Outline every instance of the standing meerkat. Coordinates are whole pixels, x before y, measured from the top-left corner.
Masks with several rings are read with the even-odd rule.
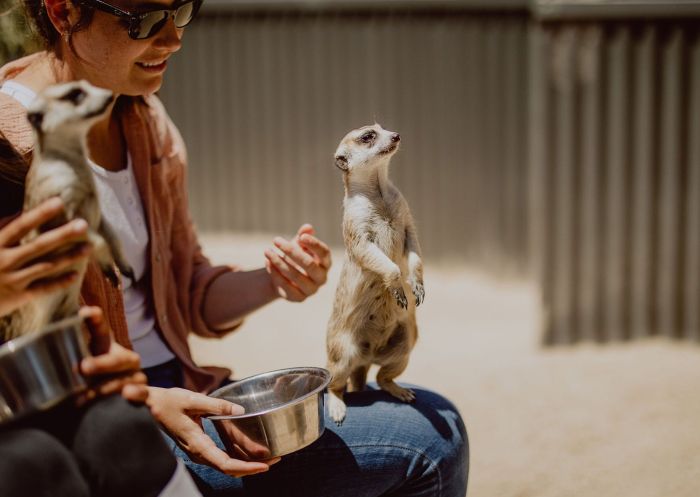
[[[42,232],[52,229],[76,218],[83,218],[88,224],[87,240],[93,247],[92,254],[103,272],[115,287],[119,285],[119,275],[114,267],[115,262],[122,274],[131,278],[132,272],[123,254],[118,238],[102,217],[93,176],[87,160],[86,136],[91,126],[104,115],[113,100],[113,95],[110,91],[97,88],[84,81],[78,81],[48,87],[36,97],[28,109],[28,118],[35,131],[36,143],[31,165],[26,178],[23,211],[30,210],[50,197],[61,197],[65,212],[26,236],[22,243],[30,242]],[[36,299],[0,320],[0,341],[6,341],[28,332],[40,330],[50,323],[78,313],[80,289],[87,266],[87,261],[81,261],[68,270],[77,272],[76,282],[67,288]]]
[[[341,272],[327,334],[328,369],[334,375],[329,387],[328,405],[331,418],[339,425],[347,415],[343,395],[349,380],[349,391],[358,391],[364,388],[369,367],[374,364],[380,365],[376,378],[379,387],[402,401],[409,402],[416,398],[412,391],[393,382],[406,368],[410,353],[417,339],[415,309],[424,300],[423,271],[419,245],[415,225],[406,200],[389,179],[389,161],[399,146],[400,136],[376,124],[351,131],[343,138],[335,154],[335,165],[343,171],[345,194],[344,198],[343,235],[346,251],[346,259]]]

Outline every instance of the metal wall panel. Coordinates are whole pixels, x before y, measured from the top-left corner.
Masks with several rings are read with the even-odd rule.
[[[205,11],[185,32],[183,49],[173,60],[160,95],[188,145],[190,160],[190,196],[192,211],[200,230],[258,231],[291,234],[303,222],[312,222],[324,239],[341,244],[342,174],[333,166],[332,155],[342,136],[352,128],[376,121],[402,135],[402,149],[392,162],[392,177],[408,199],[418,223],[419,233],[426,257],[486,265],[503,272],[525,268],[527,249],[527,66],[527,20],[524,14],[476,14],[465,12],[407,13],[395,12],[221,12]]]
[[[697,25],[686,23],[621,22],[617,23],[554,23],[532,24],[531,111],[531,196],[531,227],[535,271],[542,288],[542,300],[545,311],[544,336],[547,343],[565,343],[583,340],[621,340],[657,334],[697,339],[700,307],[700,219],[700,169],[698,107],[700,88],[700,48]]]

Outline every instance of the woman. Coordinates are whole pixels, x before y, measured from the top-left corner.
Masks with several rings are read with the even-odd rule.
[[[292,240],[275,238],[275,249],[265,250],[266,268],[244,272],[228,266],[213,267],[202,253],[189,216],[185,176],[186,158],[182,139],[154,93],[160,88],[169,57],[180,48],[184,27],[193,19],[201,0],[109,0],[43,0],[27,0],[29,13],[46,43],[47,51],[11,63],[0,70],[0,128],[23,154],[31,154],[31,134],[22,114],[34,94],[53,83],[82,78],[120,95],[106,119],[92,129],[87,139],[105,215],[116,226],[132,267],[136,269],[136,282],[123,281],[123,289],[114,291],[93,266],[88,270],[82,294],[86,302],[103,307],[118,342],[139,352],[150,385],[149,406],[205,491],[221,491],[228,495],[336,495],[464,495],[466,487],[467,445],[463,423],[453,405],[436,394],[418,389],[415,405],[398,404],[382,392],[371,389],[356,395],[357,407],[350,402],[348,419],[340,428],[332,427],[317,443],[280,461],[247,462],[228,457],[209,424],[201,425],[200,415],[233,412],[238,407],[215,405],[204,394],[226,382],[230,371],[219,368],[202,368],[193,363],[187,344],[188,332],[216,338],[235,329],[246,315],[277,298],[299,302],[314,294],[325,281],[331,262],[328,247],[313,235],[313,227],[304,224]]]
[[[0,495],[7,497],[35,496],[78,497],[93,495],[120,496],[128,492],[143,496],[187,496],[198,495],[192,481],[171,455],[144,405],[148,395],[145,376],[140,372],[138,355],[113,342],[99,307],[83,307],[80,312],[90,331],[90,348],[95,355],[84,359],[80,365],[81,373],[91,380],[91,387],[77,399],[67,401],[44,412],[34,413],[0,426]],[[87,223],[77,220],[43,234],[26,244],[18,245],[20,238],[59,215],[63,207],[59,199],[53,198],[17,218],[0,230],[0,317],[8,314],[32,299],[66,287],[75,281],[76,274],[68,271],[71,265],[88,255],[90,248],[79,242],[86,236]],[[0,138],[0,172],[8,172],[7,165],[13,157],[12,149]],[[62,255],[51,255],[61,250]],[[61,249],[75,247],[67,251]]]

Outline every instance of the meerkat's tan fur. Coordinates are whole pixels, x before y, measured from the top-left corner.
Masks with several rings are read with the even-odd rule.
[[[94,87],[83,80],[48,87],[37,96],[28,109],[28,117],[34,129],[37,142],[26,180],[24,206],[25,211],[32,209],[47,199],[56,196],[62,199],[64,206],[64,213],[28,235],[22,243],[33,240],[39,233],[63,224],[76,218],[83,218],[88,224],[87,240],[93,245],[92,254],[105,274],[116,287],[120,279],[114,267],[115,262],[124,276],[131,277],[132,272],[122,252],[119,240],[101,215],[96,189],[86,154],[86,136],[91,126],[104,115],[113,100],[112,92]],[[74,284],[60,291],[35,299],[11,314],[0,320],[0,341],[5,341],[28,332],[40,330],[50,323],[78,313],[80,288],[88,263],[82,260],[69,270],[77,272],[79,276]]]
[[[379,387],[403,401],[409,402],[415,399],[413,392],[396,384],[394,380],[405,370],[412,349],[417,339],[416,308],[424,299],[422,259],[414,222],[406,200],[389,179],[389,161],[399,146],[400,136],[376,124],[351,131],[342,140],[335,154],[335,165],[343,171],[345,188],[343,226],[343,234],[346,250],[346,260],[342,269],[327,333],[328,370],[334,375],[329,388],[328,406],[331,418],[340,425],[347,414],[343,398],[344,392],[349,383],[348,391],[358,391],[364,388],[369,367],[374,364],[379,365],[377,380]]]

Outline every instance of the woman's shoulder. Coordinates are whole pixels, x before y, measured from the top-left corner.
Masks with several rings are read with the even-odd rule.
[[[14,98],[4,93],[0,92],[0,131],[4,136],[20,154],[25,155],[30,154],[34,146],[34,137],[32,128],[26,116],[26,109]]]

